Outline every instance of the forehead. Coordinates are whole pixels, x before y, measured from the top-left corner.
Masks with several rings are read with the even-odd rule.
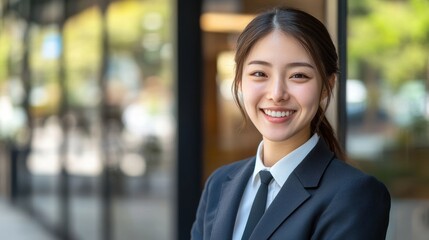
[[[308,52],[307,50],[297,38],[289,34],[283,32],[279,30],[274,30],[257,41],[254,44],[246,58],[245,63],[255,60],[274,61],[283,61],[287,62],[294,61],[305,61],[309,63],[314,64],[314,60]]]

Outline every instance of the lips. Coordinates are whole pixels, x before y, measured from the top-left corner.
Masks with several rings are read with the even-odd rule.
[[[268,116],[274,118],[283,118],[288,117],[297,111],[293,110],[276,110],[266,109],[262,109],[263,112]]]

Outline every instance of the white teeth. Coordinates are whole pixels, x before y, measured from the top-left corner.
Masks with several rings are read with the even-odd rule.
[[[272,117],[277,117],[277,118],[281,117],[285,117],[289,116],[294,112],[292,111],[275,111],[264,109],[264,113]]]

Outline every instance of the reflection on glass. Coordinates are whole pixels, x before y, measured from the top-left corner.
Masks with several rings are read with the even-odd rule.
[[[28,155],[20,160],[26,163],[26,167],[21,170],[29,175],[21,175],[21,178],[27,179],[29,183],[28,193],[23,193],[23,196],[29,195],[31,206],[34,210],[50,227],[59,227],[61,221],[59,193],[60,185],[61,154],[59,149],[63,140],[63,133],[59,117],[59,107],[61,99],[60,92],[60,80],[58,72],[60,54],[62,50],[60,34],[58,27],[53,24],[31,24],[27,23],[28,41],[28,59],[23,59],[23,61],[28,61],[29,66],[26,70],[24,62],[22,71],[28,71],[28,75],[22,73],[20,78],[25,89],[25,95],[22,104],[26,113],[29,138]],[[24,170],[28,168],[28,173]]]
[[[66,95],[63,100],[67,102],[66,113],[62,120],[64,121],[64,142],[63,153],[64,166],[68,174],[69,202],[70,220],[70,233],[78,239],[99,239],[101,235],[102,223],[100,218],[102,209],[101,199],[101,178],[103,166],[103,151],[100,136],[99,108],[101,93],[97,81],[100,69],[101,55],[101,28],[102,20],[100,10],[94,6],[85,9],[70,17],[65,24],[63,32],[64,40],[64,68]]]
[[[169,0],[155,1],[132,0],[128,1],[114,1],[110,3],[104,16],[98,4],[80,5],[70,2],[71,9],[80,8],[66,19],[63,28],[58,19],[50,19],[50,14],[63,11],[61,4],[49,5],[51,11],[38,11],[47,6],[37,1],[30,1],[35,5],[25,7],[39,17],[48,21],[33,22],[13,13],[1,18],[0,35],[0,113],[0,144],[6,143],[11,156],[10,162],[20,164],[18,173],[20,181],[17,185],[19,198],[25,200],[38,217],[52,229],[60,233],[64,226],[75,239],[102,239],[104,229],[112,239],[171,239],[173,235],[173,194],[171,182],[175,163],[175,118],[173,70],[172,6]],[[110,191],[110,195],[102,195],[105,185]],[[108,227],[104,216],[112,216]],[[107,62],[106,73],[103,67],[103,59]],[[104,208],[106,202],[110,202],[109,209]],[[107,181],[104,177],[106,172],[110,176]],[[105,25],[107,36],[102,33]],[[102,43],[107,41],[107,49]]]
[[[110,148],[109,153],[112,166],[115,170],[113,178],[113,233],[116,239],[171,239],[173,235],[172,220],[173,210],[172,205],[173,193],[171,184],[174,161],[175,120],[173,115],[174,107],[174,89],[172,65],[171,10],[168,1],[159,1],[151,3],[146,1],[124,1],[112,3],[108,8],[107,18],[109,37],[109,68],[107,76],[107,101],[111,123],[108,130]]]
[[[407,1],[349,1],[348,75],[347,88],[347,114],[348,118],[347,149],[350,156],[358,166],[375,175],[387,185],[393,197],[392,216],[388,239],[424,239],[429,233],[428,215],[429,211],[429,157],[429,54],[429,45],[427,39],[429,24],[427,12],[422,10],[429,7],[429,1],[409,0]]]

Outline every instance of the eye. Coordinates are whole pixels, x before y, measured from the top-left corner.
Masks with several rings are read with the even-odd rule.
[[[255,71],[257,72],[254,72],[250,74],[251,76],[260,77],[267,77],[267,75],[263,72],[259,71]]]
[[[292,75],[291,78],[296,78],[300,79],[304,78],[308,78],[308,76],[302,73],[296,73]]]

